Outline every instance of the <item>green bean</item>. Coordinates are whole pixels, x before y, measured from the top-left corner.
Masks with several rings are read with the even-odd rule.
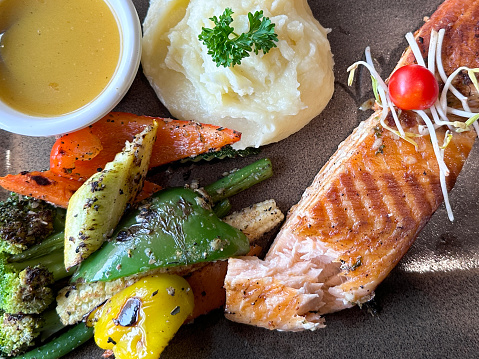
[[[15,358],[24,359],[57,359],[71,352],[89,340],[93,337],[93,328],[87,326],[81,322],[56,338],[41,346]]]
[[[273,174],[271,161],[266,158],[257,161],[232,173],[217,181],[209,185],[204,188],[211,198],[214,203],[216,203],[224,199],[234,195],[272,176]]]

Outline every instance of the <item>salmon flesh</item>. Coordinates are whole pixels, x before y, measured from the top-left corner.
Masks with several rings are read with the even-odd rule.
[[[361,123],[344,142],[316,176],[310,187],[306,189],[299,202],[289,212],[286,220],[263,261],[254,256],[229,259],[225,285],[227,296],[225,312],[228,319],[265,328],[292,331],[313,330],[324,326],[324,314],[331,313],[369,301],[374,295],[375,289],[397,264],[411,246],[416,237],[443,200],[439,168],[429,135],[416,138],[417,148],[381,126],[379,120],[381,111],[377,111],[367,120]],[[443,3],[414,36],[425,58],[432,28],[446,30],[443,45],[444,67],[448,75],[461,66],[478,67],[479,40],[476,21],[479,17],[479,1],[461,0],[450,0]],[[477,137],[473,130],[454,134],[444,153],[444,160],[450,172],[446,178],[448,191],[452,188]],[[418,133],[421,120],[414,112],[403,111],[400,116],[401,125],[406,132]],[[462,76],[462,83],[456,83],[456,87],[472,98],[470,82]],[[408,49],[403,55],[398,66],[415,62],[414,57]],[[446,129],[442,127],[435,131],[439,140],[444,139]],[[389,113],[387,120],[393,128],[394,121]]]

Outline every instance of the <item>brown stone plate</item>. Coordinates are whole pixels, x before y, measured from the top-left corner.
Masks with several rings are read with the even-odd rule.
[[[275,358],[477,358],[479,351],[479,185],[479,146],[477,142],[449,198],[457,220],[452,223],[448,221],[444,205],[439,208],[407,254],[376,291],[374,316],[371,310],[355,308],[325,317],[327,328],[313,332],[293,333],[270,331],[227,321],[220,310],[199,318],[192,324],[183,326],[161,356],[166,359],[191,358]],[[407,44],[404,35],[410,31],[415,31],[440,4],[440,0],[321,0],[309,0],[313,13],[323,26],[332,30],[329,36],[335,62],[335,93],[327,108],[304,129],[279,143],[265,146],[257,157],[270,157],[276,173],[273,178],[233,199],[234,209],[273,197],[285,212],[298,201],[302,193],[339,144],[369,113],[358,109],[363,102],[372,97],[369,75],[362,72],[352,87],[347,86],[347,67],[363,57],[365,47],[370,46],[381,73],[386,76],[391,72]],[[54,139],[25,137],[0,131],[0,175],[47,168],[49,152]],[[154,170],[151,178],[164,185],[177,185],[196,179],[203,183],[211,182],[227,170],[249,164],[253,159],[248,158],[209,163],[197,163]],[[169,116],[153,92],[140,69],[131,89],[116,110],[155,116]],[[68,358],[101,358],[102,351],[92,341],[70,354]],[[142,21],[148,8],[148,0],[133,0]]]

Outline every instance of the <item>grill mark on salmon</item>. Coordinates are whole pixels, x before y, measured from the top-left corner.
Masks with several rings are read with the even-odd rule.
[[[445,72],[449,74],[459,67],[465,65],[472,68],[479,67],[479,53],[477,48],[479,29],[477,26],[477,19],[479,19],[479,0],[447,0],[440,6],[430,18],[415,34],[416,39],[420,37],[423,41],[418,41],[423,57],[426,57],[429,45],[431,29],[433,29],[437,31],[442,28],[446,29],[447,36],[444,43],[442,56]],[[408,47],[398,64],[398,66],[414,62],[414,56]]]
[[[296,205],[292,207],[280,232],[274,241],[264,260],[253,257],[230,259],[225,284],[227,293],[226,316],[232,320],[272,329],[297,331],[307,329],[313,330],[324,326],[322,315],[363,303],[371,299],[378,284],[386,277],[407,251],[420,231],[443,200],[438,165],[429,135],[417,138],[417,150],[410,144],[388,131],[377,132],[380,114],[379,110],[357,127],[320,171]],[[470,57],[471,52],[479,52],[479,39],[471,29],[479,17],[479,1],[447,0],[415,35],[422,38],[421,49],[427,49],[431,29],[447,28],[444,43],[448,74],[460,66],[475,67],[479,65],[478,56]],[[451,173],[446,179],[448,190],[452,188],[473,145],[476,136],[473,131],[454,134],[443,158]],[[405,111],[399,117],[405,131],[418,133],[418,119],[414,113]],[[403,65],[414,61],[408,49],[398,64]],[[441,128],[436,131],[439,140],[445,137],[445,129]],[[461,90],[472,88],[464,85]],[[389,124],[393,126],[392,119],[388,118]]]

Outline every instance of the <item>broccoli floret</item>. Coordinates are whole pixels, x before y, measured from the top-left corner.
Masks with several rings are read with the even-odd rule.
[[[12,255],[0,252],[0,357],[17,355],[24,352],[34,345],[39,337],[46,337],[59,330],[63,327],[55,310],[48,309],[54,300],[57,288],[53,288],[57,281],[70,275],[64,268],[63,259],[63,251],[64,231],[58,231],[61,225],[53,225],[55,232],[41,242],[20,253]],[[62,217],[57,217],[56,221],[61,221]]]
[[[54,301],[53,293],[50,287],[53,283],[53,275],[46,268],[41,265],[31,267],[29,266],[21,271],[17,271],[14,267],[6,264],[0,266],[4,270],[2,271],[3,277],[0,285],[1,301],[1,308],[8,313],[39,313],[49,306]]]
[[[38,339],[44,339],[59,331],[64,327],[54,309],[50,309],[42,315],[12,314],[4,313],[0,318],[0,351],[2,356],[15,356],[24,352],[36,344]]]
[[[63,231],[54,235],[43,242],[17,255],[9,256],[3,253],[0,257],[0,309],[8,313],[14,314],[18,313],[29,314],[33,314],[40,313],[48,307],[54,300],[54,294],[50,286],[55,282],[72,274],[67,273],[64,267],[63,260]]]
[[[54,222],[57,210],[54,206],[44,201],[12,193],[7,200],[0,202],[0,252],[14,254],[19,253],[35,244],[40,242],[54,231]]]
[[[29,346],[33,345],[35,339],[39,334],[39,330],[41,327],[40,317],[29,315],[19,314],[15,315],[4,313],[2,319],[0,330],[0,348],[1,352],[8,356],[15,356],[27,350]]]
[[[6,201],[0,203],[0,310],[12,314],[29,314],[40,313],[54,300],[54,294],[50,286],[56,281],[67,276],[63,262],[63,251],[65,211],[57,208],[41,200],[25,197],[12,193]]]

